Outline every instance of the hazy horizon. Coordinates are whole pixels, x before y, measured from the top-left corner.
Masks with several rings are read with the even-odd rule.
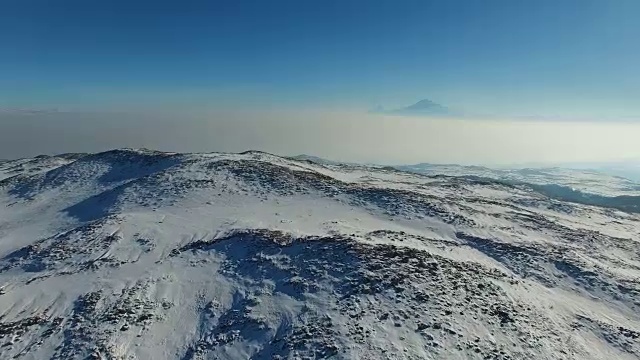
[[[358,0],[313,2],[278,0],[274,1],[110,1],[104,2],[31,0],[7,3],[0,15],[0,135],[0,158],[13,158],[48,153],[102,150],[123,147],[142,147],[179,151],[239,151],[255,149],[286,155],[304,153],[338,160],[395,164],[421,162],[475,164],[552,163],[615,161],[640,158],[637,136],[640,132],[640,47],[634,45],[640,37],[639,2],[630,0],[612,1],[427,1],[373,2]],[[373,108],[400,109],[427,98],[456,114],[445,118],[402,117],[368,113]]]
[[[498,120],[446,119],[379,115],[360,112],[324,112],[316,110],[259,110],[253,111],[225,111],[181,114],[140,112],[104,113],[73,113],[1,114],[3,130],[0,134],[0,158],[14,158],[68,152],[93,152],[125,147],[184,152],[237,152],[253,149],[284,155],[306,154],[342,161],[394,164],[406,164],[419,162],[494,165],[545,163],[611,162],[638,159],[640,144],[635,140],[640,131],[640,123],[557,122],[513,120]]]

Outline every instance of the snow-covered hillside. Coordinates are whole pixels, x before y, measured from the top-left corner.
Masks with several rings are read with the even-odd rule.
[[[478,166],[444,165],[422,163],[422,164],[399,166],[398,169],[428,175],[440,174],[450,176],[472,176],[505,181],[511,183],[522,183],[540,185],[554,185],[602,196],[640,196],[640,183],[620,176],[614,176],[602,171],[564,168],[558,167],[497,169]]]
[[[640,216],[613,209],[560,201],[521,186],[469,178],[410,174],[387,168],[315,163],[256,152],[237,154],[178,154],[126,149],[95,154],[36,158],[1,163],[0,203],[0,358],[30,359],[607,359],[638,359],[640,355]]]

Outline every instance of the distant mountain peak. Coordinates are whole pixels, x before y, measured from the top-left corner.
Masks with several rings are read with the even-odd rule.
[[[429,99],[423,99],[413,104],[405,107],[391,110],[385,110],[380,106],[376,107],[373,112],[379,113],[403,115],[430,116],[448,116],[454,113],[447,107]]]
[[[422,99],[414,104],[406,107],[403,109],[410,110],[431,110],[435,109],[444,110],[448,110],[448,108],[431,100],[427,99]]]

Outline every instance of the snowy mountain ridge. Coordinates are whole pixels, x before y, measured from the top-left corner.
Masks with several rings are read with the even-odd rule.
[[[239,154],[185,154],[123,149],[94,154],[45,157],[0,162],[0,279],[0,358],[47,359],[506,359],[637,359],[640,355],[640,215],[611,208],[558,200],[532,189],[502,182],[452,176],[427,176],[387,168],[312,162],[252,151]]]

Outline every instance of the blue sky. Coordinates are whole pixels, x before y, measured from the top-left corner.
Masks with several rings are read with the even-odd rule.
[[[134,107],[243,108],[292,108],[367,109],[379,104],[390,106],[406,105],[425,97],[473,113],[501,116],[527,116],[625,119],[640,116],[640,21],[640,0],[463,1],[352,1],[216,1],[118,0],[104,1],[72,0],[3,0],[0,20],[0,107],[114,109]]]

